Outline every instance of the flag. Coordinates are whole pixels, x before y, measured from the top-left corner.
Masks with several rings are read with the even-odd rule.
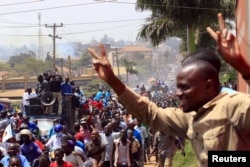
[[[5,142],[9,139],[13,137],[11,125],[10,123],[5,129],[3,134],[2,137],[2,142]]]

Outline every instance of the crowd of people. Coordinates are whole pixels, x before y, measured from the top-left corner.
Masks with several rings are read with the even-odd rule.
[[[1,162],[3,166],[10,166],[12,158],[15,163],[19,162],[21,167],[38,166],[42,167],[51,166],[73,166],[77,167],[90,166],[106,167],[115,166],[119,167],[123,166],[139,167],[143,166],[145,162],[149,161],[152,155],[159,155],[155,162],[161,162],[161,167],[163,167],[165,159],[170,163],[166,163],[170,167],[174,155],[177,149],[182,149],[178,144],[183,147],[184,142],[178,142],[180,138],[166,134],[162,135],[146,126],[129,114],[122,104],[112,97],[112,92],[99,89],[93,97],[86,98],[81,107],[81,119],[76,119],[72,129],[69,129],[61,118],[58,118],[53,121],[53,125],[46,136],[42,136],[36,119],[32,118],[26,113],[14,108],[10,109],[5,108],[0,112],[1,117],[0,126],[2,127],[0,148],[1,150]],[[164,98],[157,98],[158,101],[154,101],[161,107],[167,107],[166,100],[168,96]],[[11,122],[12,135],[6,139],[5,135],[7,127]],[[145,92],[148,92],[142,84],[138,93],[145,96]],[[162,142],[167,142],[168,146],[164,148]],[[26,93],[33,94],[29,88]],[[168,150],[170,145],[174,149]],[[157,151],[159,147],[161,151]]]

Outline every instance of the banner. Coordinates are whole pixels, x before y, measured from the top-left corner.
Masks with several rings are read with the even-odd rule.
[[[5,142],[9,139],[13,137],[11,125],[10,123],[5,129],[2,137],[2,142]]]

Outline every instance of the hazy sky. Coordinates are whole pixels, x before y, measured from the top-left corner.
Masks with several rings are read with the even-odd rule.
[[[136,36],[141,25],[145,22],[145,18],[149,16],[150,12],[140,12],[135,10],[135,6],[136,0],[7,0],[0,0],[0,46],[8,46],[12,45],[17,46],[30,45],[31,43],[38,44],[38,34],[41,32],[43,43],[52,43],[52,39],[48,35],[53,33],[53,29],[44,25],[52,26],[55,22],[56,25],[63,23],[63,26],[56,28],[56,35],[60,36],[62,39],[56,41],[60,43],[71,42],[76,42],[89,43],[93,38],[99,41],[105,34],[116,40],[122,39],[129,40],[135,40]],[[38,16],[40,13],[40,29],[39,26],[39,21]]]

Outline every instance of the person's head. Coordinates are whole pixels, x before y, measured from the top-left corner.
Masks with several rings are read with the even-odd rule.
[[[50,157],[46,154],[42,154],[39,158],[39,166],[44,167],[49,167],[51,162],[50,161]]]
[[[38,75],[37,79],[39,83],[40,82],[43,82],[44,80],[43,75]]]
[[[217,70],[209,63],[205,61],[197,61],[199,60],[183,65],[180,71],[178,72],[176,80],[177,84],[177,90],[176,94],[178,97],[180,102],[180,106],[184,112],[196,111],[206,103],[216,96],[219,92],[220,90],[220,86],[218,74]]]
[[[75,145],[74,141],[67,138],[67,136],[64,138],[62,138],[61,143],[62,143],[61,147],[66,155],[69,155],[73,152]]]
[[[0,112],[0,118],[3,118],[1,119],[6,118],[7,114],[7,112],[8,111],[4,110]]]
[[[91,138],[93,143],[98,143],[100,141],[100,137],[98,132],[95,130],[93,130],[91,134]]]
[[[133,131],[135,130],[128,129],[127,131],[127,135],[128,139],[132,139],[133,137]]]
[[[27,91],[28,95],[29,94],[32,92],[32,88],[30,87],[28,87],[26,91]]]
[[[139,127],[141,127],[141,122],[136,119],[134,119],[134,124]]]
[[[33,136],[32,135],[31,131],[27,129],[24,129],[20,131],[20,136],[23,142],[26,143],[30,143],[28,142],[32,141]]]
[[[120,129],[120,138],[123,140],[127,139],[127,134],[126,130],[122,129],[121,131]]]
[[[81,127],[80,123],[78,122],[74,123],[74,124],[73,128],[75,132],[79,132]]]
[[[65,151],[61,148],[57,148],[54,152],[55,157],[55,161],[58,163],[59,163],[63,162],[64,152]]]
[[[23,123],[28,124],[30,120],[30,117],[28,116],[24,116],[23,119]]]
[[[83,129],[87,129],[88,125],[87,123],[87,119],[86,118],[82,118],[80,121],[80,124]]]
[[[69,130],[67,126],[63,125],[62,126],[62,131],[60,131],[64,134],[68,134],[69,132]]]
[[[12,156],[11,158],[10,156],[9,163],[9,167],[22,167],[22,162],[20,158],[18,157],[20,156]]]
[[[134,129],[135,125],[135,123],[133,119],[132,119],[128,121],[128,129]]]
[[[190,54],[182,60],[181,65],[184,66],[185,64],[189,64],[190,63],[198,60],[205,61],[209,63],[214,66],[214,67],[217,71],[219,74],[221,67],[221,61],[219,57],[215,52],[210,49],[206,48],[200,48]]]
[[[112,125],[108,124],[104,127],[104,132],[106,136],[110,136],[110,135],[112,132]]]
[[[70,79],[69,81],[69,77],[66,77],[65,79],[65,83],[69,83]]]
[[[120,115],[117,111],[114,115],[114,119],[116,122],[120,122]]]
[[[51,80],[54,80],[52,81],[56,80],[56,75],[51,75]]]
[[[75,81],[71,80],[70,83],[70,85],[74,86],[75,85]]]
[[[75,88],[75,92],[78,93],[80,93],[81,92],[79,86],[76,86]]]
[[[60,124],[56,124],[54,127],[54,131],[57,133],[61,132],[63,130],[63,126]]]
[[[59,124],[60,123],[60,119],[56,118],[58,119],[54,119],[53,121],[53,125]]]
[[[10,145],[8,147],[7,152],[10,157],[15,156],[17,156],[19,152],[19,145],[15,143],[10,143]]]

